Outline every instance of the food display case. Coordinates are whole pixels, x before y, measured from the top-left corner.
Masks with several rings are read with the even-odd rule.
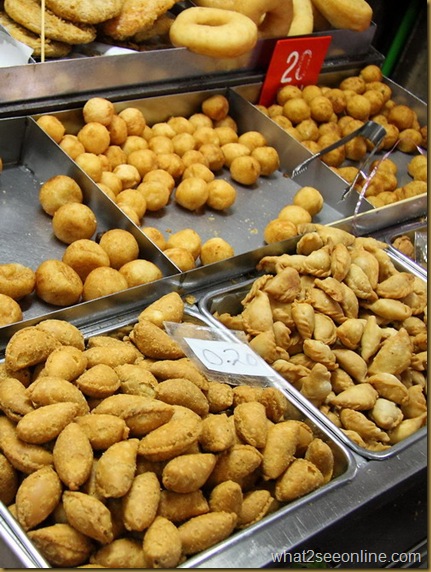
[[[426,285],[426,231],[427,197],[425,193],[377,208],[354,190],[343,196],[349,182],[322,161],[314,161],[301,176],[291,178],[293,169],[312,153],[259,108],[259,95],[276,40],[260,40],[251,53],[234,60],[219,60],[191,53],[185,48],[168,48],[116,55],[101,55],[99,45],[75,47],[70,58],[43,63],[31,61],[27,65],[0,69],[0,157],[4,165],[0,175],[0,225],[4,232],[0,247],[0,263],[14,261],[36,268],[44,259],[61,259],[66,248],[53,234],[51,218],[40,208],[39,189],[49,178],[63,174],[76,180],[83,192],[83,202],[95,212],[98,229],[91,239],[97,241],[108,229],[117,228],[130,232],[139,244],[139,257],[158,266],[162,276],[155,281],[123,289],[115,293],[63,307],[46,303],[33,293],[22,302],[23,320],[0,327],[0,367],[5,367],[8,344],[14,335],[45,320],[64,321],[78,328],[87,343],[96,336],[129,336],[144,310],[168,294],[177,293],[185,303],[184,322],[191,324],[191,331],[174,330],[176,342],[197,335],[194,328],[210,333],[210,339],[247,346],[246,340],[215,319],[213,314],[241,312],[241,302],[260,273],[257,269],[261,259],[295,254],[300,235],[268,244],[264,239],[265,228],[305,185],[318,188],[323,198],[323,207],[303,234],[316,233],[320,227],[332,228],[359,237],[370,237],[387,246],[386,252],[396,272],[414,277]],[[48,114],[60,120],[69,134],[76,135],[83,126],[83,105],[93,95],[111,99],[117,113],[132,106],[140,109],[150,126],[177,116],[189,117],[202,111],[202,103],[212,95],[224,96],[240,133],[259,131],[280,156],[279,168],[250,187],[233,181],[227,168],[220,169],[216,176],[235,185],[236,203],[223,213],[207,207],[193,212],[178,205],[173,198],[161,212],[146,212],[144,223],[168,235],[184,228],[193,228],[203,241],[220,236],[233,247],[234,256],[206,265],[198,262],[194,268],[183,272],[159,247],[98,185],[38,124],[38,118]],[[260,519],[236,530],[215,544],[187,556],[177,563],[180,568],[259,568],[287,566],[279,555],[295,554],[306,547],[319,546],[319,539],[386,502],[392,502],[398,493],[427,478],[427,423],[401,441],[379,451],[364,449],[303,396],[297,387],[264,363],[264,376],[234,379],[233,373],[221,377],[227,385],[278,389],[286,401],[287,417],[305,424],[330,450],[335,463],[330,480],[290,502],[279,502]],[[333,87],[368,64],[380,65],[383,58],[372,46],[375,24],[363,33],[340,30],[331,31],[332,40],[318,82]],[[48,568],[55,567],[24,531],[2,502],[0,506],[0,559],[4,567]],[[427,124],[427,105],[386,77],[396,103],[412,107],[420,124]],[[389,157],[398,167],[399,187],[408,183],[409,155],[394,148]],[[414,260],[396,247],[395,238],[407,237],[421,254]],[[192,361],[211,379],[202,362]],[[426,380],[426,360],[419,374]],[[262,359],[252,350],[258,364]]]

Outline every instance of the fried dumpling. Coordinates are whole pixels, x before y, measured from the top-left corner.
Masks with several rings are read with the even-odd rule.
[[[298,296],[301,289],[301,285],[300,276],[297,270],[293,268],[286,267],[274,276],[272,280],[268,281],[264,287],[264,291],[270,296],[275,299],[284,302],[291,302]]]
[[[375,439],[385,443],[389,442],[389,437],[387,433],[382,430],[362,412],[347,408],[345,408],[340,411],[340,419],[345,429],[349,429],[357,432],[364,440]]]
[[[412,347],[410,338],[407,332],[403,327],[398,332],[385,340],[380,349],[374,358],[368,369],[368,373],[371,375],[381,372],[390,373],[397,375],[403,372],[410,364],[412,356]]]
[[[260,290],[258,290],[252,300],[247,304],[242,312],[243,321],[245,330],[248,334],[253,335],[272,329],[273,320],[272,311],[268,295]]]
[[[379,283],[376,290],[378,296],[385,298],[400,299],[405,297],[412,293],[413,291],[414,276],[407,272],[400,272],[389,277],[385,280]]]
[[[378,392],[374,389],[372,385],[364,382],[359,384],[354,385],[346,389],[331,399],[330,403],[336,407],[343,408],[347,408],[355,410],[365,411],[373,408],[378,398]]]

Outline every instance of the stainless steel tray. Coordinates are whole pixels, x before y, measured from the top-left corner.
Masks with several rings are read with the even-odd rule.
[[[217,311],[217,314],[228,313],[234,316],[240,313],[243,309],[241,302],[249,291],[251,286],[259,275],[257,272],[254,277],[228,284],[206,292],[198,299],[198,307],[209,322],[225,327],[214,315]],[[336,436],[356,453],[368,459],[381,460],[396,456],[402,451],[406,449],[413,443],[422,439],[427,433],[427,426],[422,428],[411,436],[383,451],[371,451],[359,446],[350,439],[316,407],[308,400],[290,383],[286,382],[286,390],[293,395],[307,407],[323,424],[327,425]],[[388,252],[395,266],[400,270],[411,273],[426,281],[423,275],[414,271],[412,267],[403,263],[400,259]],[[294,248],[289,248],[285,253],[295,253]]]
[[[382,238],[389,244],[388,248],[407,265],[412,265],[417,273],[427,277],[427,244],[421,245],[417,244],[417,233],[423,236],[423,242],[427,241],[428,227],[425,221],[422,220],[399,226],[397,229],[387,229]],[[394,246],[395,239],[401,236],[405,236],[408,237],[415,248],[415,255],[411,258]],[[419,248],[425,248],[425,252],[420,254],[419,253]]]
[[[314,418],[303,404],[283,389],[279,384],[276,376],[268,378],[261,378],[262,386],[277,387],[285,394],[290,404],[290,417],[305,422],[312,430],[314,435],[325,441],[330,447],[334,456],[334,476],[329,482],[318,489],[296,500],[286,504],[275,512],[264,518],[256,524],[240,531],[235,532],[224,542],[188,559],[181,567],[194,567],[194,562],[223,551],[223,547],[232,544],[239,545],[242,554],[249,554],[253,549],[253,536],[256,531],[265,530],[267,534],[275,537],[280,526],[283,526],[286,519],[295,519],[296,512],[310,511],[313,505],[324,500],[326,494],[333,495],[337,490],[347,486],[355,477],[357,470],[357,461],[349,449],[336,439],[323,423]],[[12,561],[16,566],[50,568],[44,558],[34,546],[19,525],[11,516],[4,505],[0,504],[0,542],[4,541],[8,551],[7,559]],[[197,326],[206,327],[213,329],[213,325],[199,310],[196,306],[185,306],[184,322],[189,322]],[[114,335],[118,329],[118,322],[114,317],[104,323],[103,328],[99,325],[87,328],[86,338],[96,335]],[[141,304],[140,309],[135,309],[135,313],[129,317],[129,321],[122,327],[123,334],[129,328],[123,329],[126,324],[130,328],[137,320],[139,314],[147,304]],[[232,339],[230,333],[218,328],[221,338]]]

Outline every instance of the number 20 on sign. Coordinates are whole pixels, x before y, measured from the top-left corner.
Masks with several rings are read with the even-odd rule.
[[[331,40],[331,36],[317,36],[315,37],[296,37],[278,41],[274,49],[262,89],[260,96],[259,104],[265,106],[269,106],[275,103],[277,91],[282,87],[286,85],[295,85],[299,87],[317,83],[318,78]]]

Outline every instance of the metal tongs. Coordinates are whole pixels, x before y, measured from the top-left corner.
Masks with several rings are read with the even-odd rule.
[[[311,162],[325,154],[343,145],[358,136],[366,137],[373,145],[372,150],[364,158],[358,169],[358,171],[354,179],[349,185],[343,194],[342,199],[344,199],[347,195],[355,186],[360,176],[365,176],[366,170],[386,134],[386,130],[379,124],[370,120],[357,129],[330,145],[322,149],[318,152],[312,155],[294,168],[291,174],[291,178],[294,178],[305,172]]]

